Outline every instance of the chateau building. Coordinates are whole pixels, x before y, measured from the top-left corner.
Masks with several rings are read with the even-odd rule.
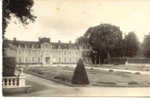
[[[16,59],[16,63],[19,65],[44,65],[42,66],[53,64],[73,64],[77,63],[77,61],[82,57],[86,63],[90,63],[90,58],[86,57],[83,58],[83,57],[83,53],[84,55],[88,54],[89,49],[81,46],[74,43],[71,43],[71,41],[68,43],[62,43],[61,41],[55,42],[51,42],[49,38],[39,38],[39,40],[37,41],[19,41],[14,38],[14,40],[9,40],[5,39],[4,42],[4,47],[3,47],[5,52],[5,56],[9,56],[17,58]]]

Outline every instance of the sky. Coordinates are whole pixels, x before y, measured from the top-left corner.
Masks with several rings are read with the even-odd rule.
[[[32,12],[37,18],[35,22],[30,24],[26,26],[24,26],[14,17],[13,17],[8,26],[6,30],[6,37],[12,40],[15,36],[18,40],[22,40],[33,41],[38,40],[39,37],[46,37],[51,38],[51,41],[55,41],[56,43],[59,39],[60,40],[64,42],[69,42],[70,40],[73,42],[79,37],[83,35],[89,27],[95,26],[104,23],[112,24],[120,27],[121,30],[126,34],[131,31],[134,31],[137,35],[138,38],[142,43],[144,36],[150,32],[150,0],[34,0],[35,3],[32,9],[33,10]]]

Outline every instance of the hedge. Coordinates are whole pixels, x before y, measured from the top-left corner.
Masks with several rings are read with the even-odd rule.
[[[16,59],[13,57],[3,57],[3,76],[14,76],[15,74],[16,63]]]

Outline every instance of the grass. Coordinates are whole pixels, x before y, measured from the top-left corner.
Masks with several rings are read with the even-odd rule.
[[[115,87],[113,86],[118,87],[116,86],[120,87],[120,85],[119,83],[124,83],[128,84],[125,86],[130,87],[138,86],[141,87],[149,87],[150,85],[150,80],[149,75],[142,75],[138,73],[137,74],[133,73],[125,72],[117,72],[112,70],[106,71],[99,70],[97,69],[92,68],[90,69],[86,69],[87,71],[88,77],[90,82],[90,86],[98,86]],[[57,80],[62,82],[60,83],[67,83],[71,84],[71,80],[73,75],[74,68],[68,67],[64,67],[60,66],[58,67],[41,67],[27,68],[26,71],[27,72],[31,74],[35,74],[43,78],[50,80]],[[132,84],[134,83],[139,83],[137,84]],[[124,87],[124,85],[121,85],[122,86]]]
[[[54,75],[54,79],[58,79],[58,80],[70,82],[72,78],[72,74],[71,76],[72,73],[61,73],[59,74],[55,76]]]
[[[108,65],[110,66],[106,65],[96,65],[96,67],[109,68],[119,69],[128,70],[141,71],[150,71],[150,66],[149,66],[138,64],[134,65]]]

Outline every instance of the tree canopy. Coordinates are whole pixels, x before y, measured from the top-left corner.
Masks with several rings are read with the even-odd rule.
[[[125,49],[124,48],[125,56],[128,57],[132,57],[136,56],[137,52],[139,48],[139,42],[135,33],[133,32],[129,32],[125,37],[124,41]]]
[[[33,0],[3,0],[2,3],[3,3],[2,6],[2,27],[3,37],[4,37],[6,26],[7,28],[8,23],[11,18],[11,14],[15,15],[23,24],[28,24],[30,19],[30,21],[34,21],[36,17],[31,13],[32,11],[32,9],[31,9],[34,3]]]
[[[120,41],[122,41],[122,32],[119,27],[115,26],[116,25],[106,24],[100,24],[100,25],[90,28],[89,28],[85,34],[89,34],[87,35],[89,38],[89,43],[91,46],[95,54],[96,56],[97,54],[98,59],[102,60],[99,62],[103,63],[105,58],[110,57],[111,55],[112,50],[113,50]]]
[[[150,34],[149,34],[145,36],[143,44],[143,53],[145,57],[150,58]]]

